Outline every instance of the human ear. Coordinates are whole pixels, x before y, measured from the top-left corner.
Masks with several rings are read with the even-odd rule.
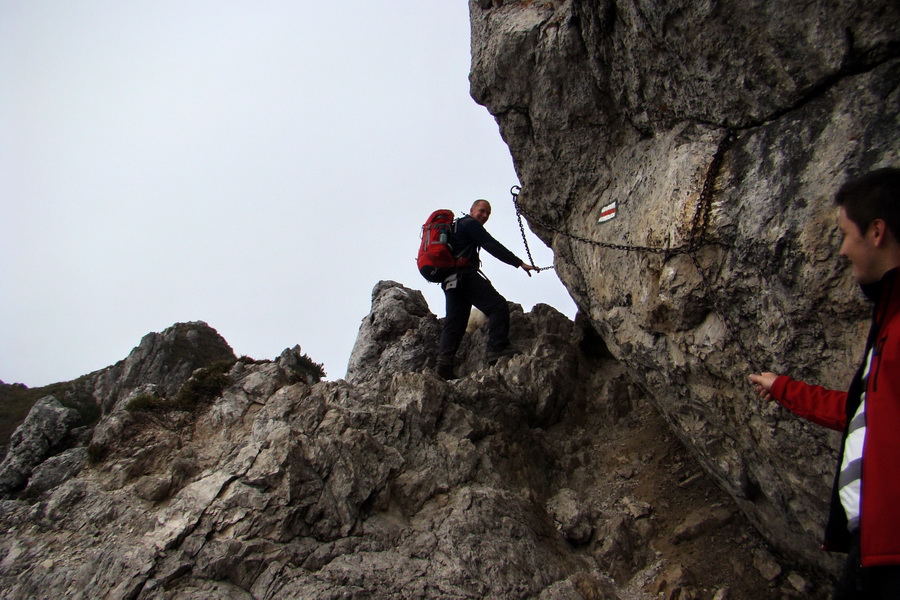
[[[880,246],[886,242],[885,235],[887,231],[886,222],[882,219],[874,219],[869,226],[869,232],[871,232],[872,237],[872,241],[875,246]]]

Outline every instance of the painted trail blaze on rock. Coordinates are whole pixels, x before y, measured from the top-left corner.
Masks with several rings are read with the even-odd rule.
[[[616,217],[617,211],[617,203],[618,202],[614,201],[602,207],[598,221],[600,223],[602,223],[611,220]]]

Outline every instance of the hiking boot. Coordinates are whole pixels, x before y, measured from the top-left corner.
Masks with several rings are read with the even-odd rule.
[[[488,350],[486,358],[488,366],[493,366],[502,358],[510,357],[521,354],[521,350],[517,347],[513,345],[509,345],[502,349]]]
[[[455,379],[454,372],[454,367],[452,362],[443,361],[439,360],[436,367],[436,372],[439,377],[445,380],[450,380]]]

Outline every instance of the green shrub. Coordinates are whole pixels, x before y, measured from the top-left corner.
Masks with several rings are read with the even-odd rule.
[[[154,394],[141,394],[131,399],[125,407],[126,411],[143,411],[147,412],[152,411],[165,410],[169,408],[169,402],[163,398]]]
[[[308,376],[315,382],[321,381],[326,375],[323,365],[315,362],[305,354],[298,357],[299,364],[293,368],[293,374],[297,381],[306,381]]]
[[[143,394],[135,397],[126,405],[126,410],[147,412],[177,410],[182,411],[191,411],[210,402],[220,395],[231,381],[227,374],[235,362],[236,361],[217,361],[205,368],[197,371],[183,384],[173,399],[167,399],[151,394]]]
[[[225,388],[231,381],[227,374],[233,365],[235,361],[217,361],[207,367],[196,372],[180,389],[173,400],[175,407],[180,410],[190,410],[196,407],[210,402],[222,393]]]

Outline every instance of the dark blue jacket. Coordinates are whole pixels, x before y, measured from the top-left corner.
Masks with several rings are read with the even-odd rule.
[[[453,254],[459,258],[469,258],[476,269],[480,265],[479,248],[483,248],[495,257],[505,263],[518,268],[524,262],[489,234],[481,223],[469,215],[457,219],[455,230],[451,235],[450,246]]]

